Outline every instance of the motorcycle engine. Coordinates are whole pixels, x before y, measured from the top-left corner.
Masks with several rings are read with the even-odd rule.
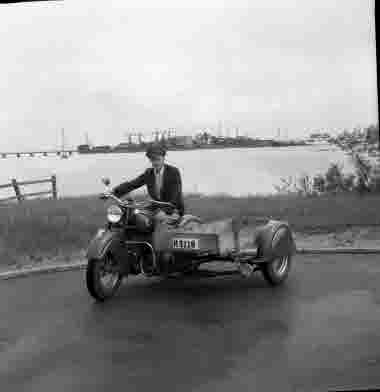
[[[167,251],[164,251],[159,254],[158,258],[158,262],[161,270],[165,273],[174,272],[178,272],[186,270],[192,266],[192,257],[189,255],[185,255]]]
[[[158,257],[158,262],[160,270],[165,273],[168,273],[175,270],[175,255],[171,252],[160,252],[160,253]]]
[[[151,216],[147,213],[143,212],[138,212],[134,214],[134,222],[138,231],[141,232],[147,233],[153,231],[153,220]]]

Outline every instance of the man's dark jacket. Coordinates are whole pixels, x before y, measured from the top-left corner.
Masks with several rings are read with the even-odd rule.
[[[180,173],[176,167],[166,164],[164,166],[164,171],[162,181],[161,196],[156,194],[155,183],[155,176],[153,168],[149,168],[142,174],[133,180],[122,183],[113,189],[113,192],[118,198],[136,189],[146,185],[149,194],[153,199],[172,203],[177,209],[180,215],[184,215],[184,204],[182,192],[182,183]]]

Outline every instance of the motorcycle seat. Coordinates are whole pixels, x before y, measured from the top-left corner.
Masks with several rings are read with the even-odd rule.
[[[170,222],[170,225],[174,225],[178,228],[183,228],[190,223],[199,223],[199,224],[203,223],[202,219],[194,215],[189,214],[185,214],[178,219],[174,221]]]
[[[178,225],[181,227],[186,225],[187,224],[191,222],[199,223],[203,223],[203,221],[201,218],[194,215],[188,214],[184,214],[179,221]]]

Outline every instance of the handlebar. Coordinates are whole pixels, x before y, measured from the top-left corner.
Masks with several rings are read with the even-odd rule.
[[[127,202],[124,201],[119,198],[112,193],[113,192],[108,191],[104,193],[103,192],[100,196],[100,199],[105,200],[110,199],[110,198],[114,200],[119,204],[125,206],[127,206]]]
[[[122,206],[132,208],[138,208],[145,207],[150,204],[175,208],[175,207],[172,203],[168,202],[164,202],[152,199],[148,199],[147,201],[138,202],[130,201],[124,201],[119,198],[116,196],[110,191],[106,192],[101,195],[101,199],[108,199],[110,198],[114,200],[119,204]]]
[[[169,202],[164,202],[152,199],[149,199],[148,202],[150,202],[152,204],[160,205],[174,208],[176,207],[171,203]]]

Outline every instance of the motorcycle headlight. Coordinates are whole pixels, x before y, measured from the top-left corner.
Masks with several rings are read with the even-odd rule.
[[[123,213],[123,212],[119,206],[115,205],[111,205],[107,210],[107,218],[110,223],[118,223],[122,219]]]

